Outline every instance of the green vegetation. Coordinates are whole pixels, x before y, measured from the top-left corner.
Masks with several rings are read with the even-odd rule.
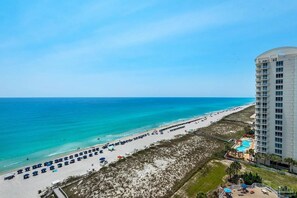
[[[292,167],[293,165],[297,165],[297,161],[291,158],[286,158],[285,157],[284,162],[288,163],[290,167],[289,171],[292,172]]]
[[[222,178],[226,175],[225,172],[226,166],[220,162],[214,161],[212,161],[205,166],[199,171],[183,186],[181,190],[183,190],[188,197],[196,197],[198,193],[202,196],[202,194],[216,189],[220,184],[224,183]]]
[[[236,161],[234,162],[232,162],[230,166],[225,170],[228,175],[229,175],[229,179],[230,179],[234,176],[238,174],[238,173],[242,167],[240,163]]]
[[[245,165],[247,171],[250,171],[259,175],[263,179],[263,183],[277,190],[279,186],[287,186],[292,189],[296,191],[297,189],[297,178],[296,176],[292,176],[286,175],[283,173],[273,171],[264,169],[259,167],[257,167],[250,165]]]
[[[256,172],[255,174],[251,172],[247,173],[246,171],[244,174],[240,175],[240,179],[241,178],[243,179],[245,184],[250,185],[252,185],[254,183],[262,183],[262,179]]]
[[[201,192],[199,192],[196,196],[196,198],[207,198],[207,195],[205,193]]]
[[[197,130],[200,134],[214,138],[219,138],[225,140],[229,140],[230,138],[234,139],[238,139],[242,137],[244,135],[248,133],[252,133],[250,125],[247,123],[250,123],[254,120],[250,117],[254,114],[255,110],[255,106],[252,106],[248,108],[236,113],[234,113],[211,125]]]

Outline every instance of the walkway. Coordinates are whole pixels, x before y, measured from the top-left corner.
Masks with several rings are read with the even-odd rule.
[[[52,191],[54,191],[54,193],[57,197],[58,198],[68,198],[61,192],[60,188],[56,188]]]

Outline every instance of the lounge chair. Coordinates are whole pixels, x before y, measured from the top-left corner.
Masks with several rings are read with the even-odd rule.
[[[34,171],[33,174],[33,176],[37,176],[38,175],[38,171]]]
[[[28,179],[30,177],[29,174],[25,174],[23,177],[24,179]]]

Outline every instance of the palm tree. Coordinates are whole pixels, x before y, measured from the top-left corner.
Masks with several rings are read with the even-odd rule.
[[[229,179],[231,179],[234,173],[234,171],[233,167],[229,166],[226,170],[226,172],[229,176]]]
[[[273,154],[268,155],[270,156],[270,160],[276,163],[277,166],[278,164],[278,163],[282,162],[282,158],[280,156]]]
[[[292,171],[293,164],[294,166],[297,162],[291,158],[285,158],[284,161],[289,164],[290,168],[289,167],[289,172],[293,172]]]
[[[237,175],[239,171],[242,167],[240,163],[237,161],[233,162],[232,163],[230,166],[234,171],[235,174]]]
[[[262,154],[260,153],[256,153],[255,156],[255,160],[257,164],[259,160],[262,159],[263,159]]]
[[[249,149],[248,152],[249,155],[254,155],[254,149]]]
[[[254,149],[250,149],[249,148],[248,153],[251,161],[251,157],[256,153],[254,153]]]
[[[267,160],[270,161],[271,159],[271,155],[270,154],[262,153],[262,154],[264,161],[265,166],[267,163],[266,164]]]

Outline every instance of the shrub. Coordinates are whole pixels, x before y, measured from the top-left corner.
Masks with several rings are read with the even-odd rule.
[[[244,180],[245,184],[250,185],[254,183],[262,183],[262,178],[257,174],[258,173],[254,174],[250,172],[249,173],[245,172],[244,174],[240,176],[243,180]]]
[[[207,198],[207,195],[206,194],[202,192],[198,192],[198,195],[197,193],[196,198]]]

